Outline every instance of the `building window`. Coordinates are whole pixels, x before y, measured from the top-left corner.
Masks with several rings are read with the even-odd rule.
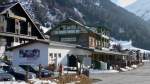
[[[53,53],[50,53],[49,55],[52,59],[53,57]]]
[[[94,43],[94,39],[92,38],[90,38],[90,44],[92,47]]]
[[[71,37],[73,38],[61,38],[61,41],[64,42],[73,42],[77,41],[76,37]]]
[[[54,57],[56,58],[57,57],[57,53],[54,53]]]
[[[59,58],[61,58],[61,53],[58,54]]]

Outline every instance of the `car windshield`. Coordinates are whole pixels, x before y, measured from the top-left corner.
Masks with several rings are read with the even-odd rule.
[[[18,66],[14,66],[12,67],[15,72],[23,73],[24,72],[25,74],[25,70]]]
[[[39,67],[35,65],[31,65],[32,68],[37,71],[39,70]]]

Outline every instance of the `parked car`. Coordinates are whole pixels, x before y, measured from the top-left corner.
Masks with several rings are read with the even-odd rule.
[[[39,77],[40,72],[39,71],[39,66],[31,65],[20,65],[20,68],[21,66],[24,70],[28,71],[27,70],[30,72],[33,72],[34,73]],[[52,71],[42,68],[41,73],[41,77],[51,77],[54,73]]]
[[[6,72],[1,68],[0,71],[0,81],[15,81],[15,77],[10,74]]]
[[[18,66],[7,66],[9,67],[4,67],[3,69],[12,75],[18,80],[25,80],[26,78],[26,76],[27,72],[25,70]],[[36,74],[32,73],[33,72],[28,72],[28,79],[32,79],[36,78]]]
[[[41,77],[50,77],[54,75],[54,72],[44,69],[42,69],[41,72]]]
[[[33,73],[38,74],[38,67],[33,66],[29,65],[18,65],[26,71],[28,70],[28,71]]]

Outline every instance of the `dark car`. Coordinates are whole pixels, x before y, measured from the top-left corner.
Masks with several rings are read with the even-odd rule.
[[[0,81],[15,81],[15,77],[10,74],[6,72],[2,69],[0,69]]]
[[[3,67],[4,70],[8,72],[8,73],[12,75],[18,80],[25,80],[26,78],[26,71],[20,67],[18,66],[10,66],[6,67]],[[29,72],[28,75],[28,79],[31,79],[36,78],[36,74],[35,74],[31,72]]]
[[[29,65],[18,65],[26,71],[32,72],[33,73],[38,74],[38,67],[33,66]]]
[[[21,65],[19,66],[23,68],[23,69],[27,71],[28,69],[29,72],[33,72],[34,73],[39,77],[40,73],[39,70],[39,66],[29,65]],[[41,77],[50,77],[55,74],[51,71],[43,68],[42,67],[41,73]]]
[[[42,69],[41,72],[41,77],[50,77],[54,75],[54,72],[44,69]]]

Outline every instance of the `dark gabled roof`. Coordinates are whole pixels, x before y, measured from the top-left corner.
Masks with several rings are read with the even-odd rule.
[[[45,39],[45,36],[44,35],[37,26],[33,20],[30,16],[30,14],[28,14],[19,2],[9,2],[11,3],[0,4],[0,14],[6,13],[5,12],[5,11],[17,5],[19,5],[28,17],[35,27],[36,27],[43,39]]]
[[[56,26],[49,30],[44,34],[47,34],[48,36],[49,33],[58,27],[63,24],[66,24],[71,23],[79,25],[83,27],[84,27],[84,25],[77,21],[71,18],[67,18],[67,19],[62,21],[56,25]]]
[[[72,24],[70,23],[79,25],[84,28],[89,32],[92,32],[99,35],[97,32],[98,31],[93,30],[93,28],[91,27],[89,27],[71,18],[67,18],[67,19],[59,23],[59,24],[48,31],[45,33],[48,34],[59,26],[63,24],[68,24],[68,23]]]

